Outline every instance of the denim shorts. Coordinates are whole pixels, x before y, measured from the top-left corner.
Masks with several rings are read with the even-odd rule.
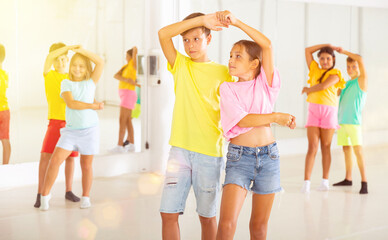
[[[200,216],[209,218],[216,216],[217,210],[218,200],[220,189],[220,175],[224,162],[222,157],[215,157],[206,155],[180,148],[172,146],[169,155],[160,209],[160,212],[167,213],[178,213],[183,214],[185,207],[187,197],[192,185],[195,194],[197,207],[196,211]]]
[[[99,126],[89,127],[91,128],[81,129],[70,129],[66,127],[59,130],[61,135],[56,146],[70,151],[78,151],[82,155],[94,155],[99,153],[99,145],[100,141],[99,134]]]
[[[278,192],[282,190],[280,183],[280,168],[279,153],[276,142],[263,147],[248,147],[235,145],[230,143],[228,147],[225,182],[224,186],[228,184],[234,184],[258,194],[269,194]]]

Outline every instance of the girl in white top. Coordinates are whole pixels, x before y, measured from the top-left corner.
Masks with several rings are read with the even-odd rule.
[[[61,96],[64,100],[66,104],[66,127],[61,130],[61,136],[50,160],[49,166],[45,178],[41,201],[41,210],[48,210],[51,196],[50,192],[58,173],[59,167],[63,162],[74,150],[80,152],[81,156],[82,182],[83,192],[81,200],[81,208],[87,208],[91,206],[89,196],[93,178],[92,167],[92,163],[94,154],[98,153],[99,143],[99,139],[98,118],[95,110],[103,109],[104,104],[95,100],[94,95],[96,84],[100,78],[103,70],[104,63],[101,57],[80,47],[72,50],[77,54],[72,57],[69,70],[69,80],[63,80],[61,86]],[[92,68],[91,61],[95,64],[95,69]]]

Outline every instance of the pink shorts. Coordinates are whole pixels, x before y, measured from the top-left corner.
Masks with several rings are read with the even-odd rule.
[[[137,95],[136,91],[125,89],[119,89],[119,94],[121,101],[120,106],[131,110],[135,108],[135,106],[137,99]]]
[[[306,123],[305,127],[317,127],[327,129],[339,129],[338,120],[338,107],[336,107],[325,105],[319,104],[309,103],[307,125]]]

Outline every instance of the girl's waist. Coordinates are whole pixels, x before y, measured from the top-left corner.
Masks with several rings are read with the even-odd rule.
[[[256,127],[253,128],[247,132],[241,134],[231,139],[230,142],[232,144],[249,147],[257,147],[266,146],[270,144],[275,142],[275,139],[272,133],[272,131],[269,125],[268,126]]]

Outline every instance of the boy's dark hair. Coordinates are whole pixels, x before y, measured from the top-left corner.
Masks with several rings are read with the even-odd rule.
[[[183,36],[190,31],[197,28],[203,29],[202,30],[205,34],[207,38],[211,32],[211,30],[203,26],[199,27],[198,27],[186,30],[186,31],[181,33],[180,35]],[[201,16],[204,16],[205,14],[198,12],[194,13],[193,13],[184,18],[182,21],[190,19]]]
[[[49,52],[50,52],[54,51],[58,49],[66,46],[64,43],[60,42],[56,43],[55,43],[50,46]],[[68,52],[68,51],[66,51],[65,53],[67,56]]]
[[[1,43],[0,46],[0,63],[2,63],[4,61],[5,57],[5,48]]]
[[[333,58],[333,66],[326,70],[321,76],[318,80],[318,81],[320,84],[322,80],[327,72],[333,69],[335,65],[335,57],[334,50],[330,47],[323,47],[323,49],[322,47],[318,53],[318,57],[320,57],[321,54],[324,53],[330,54]]]
[[[244,47],[250,58],[249,60],[251,61],[257,59],[259,60],[259,64],[255,72],[255,78],[260,74],[261,70],[261,63],[262,53],[262,49],[256,42],[248,40],[241,40],[237,42],[232,46],[234,46],[238,45]]]

